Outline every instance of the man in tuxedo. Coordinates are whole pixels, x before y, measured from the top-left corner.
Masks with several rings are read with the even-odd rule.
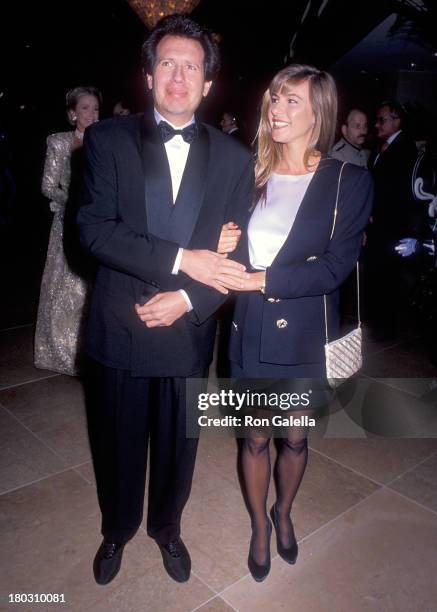
[[[368,295],[370,299],[369,308],[370,317],[383,335],[392,336],[396,331],[396,313],[406,306],[409,291],[414,282],[415,272],[411,270],[411,263],[400,257],[395,249],[399,240],[411,236],[415,236],[423,220],[423,205],[419,205],[414,198],[412,188],[412,175],[417,156],[417,150],[414,142],[404,130],[405,113],[401,105],[395,101],[386,101],[381,104],[377,111],[375,125],[379,145],[369,159],[369,166],[374,178],[374,205],[371,224],[369,228],[366,258],[369,288]]]
[[[87,161],[81,207],[78,218],[82,243],[99,262],[90,308],[87,343],[92,382],[89,386],[89,431],[101,511],[103,541],[94,560],[94,577],[99,584],[108,584],[119,571],[124,546],[133,536],[142,522],[148,441],[150,437],[150,473],[148,499],[147,532],[159,546],[167,573],[178,582],[185,582],[190,576],[191,558],[180,536],[181,514],[189,496],[198,440],[186,437],[186,378],[205,378],[212,359],[215,331],[214,313],[226,298],[221,282],[223,270],[234,274],[236,281],[245,276],[243,265],[215,253],[223,223],[233,220],[244,225],[253,190],[253,170],[251,156],[244,147],[213,128],[196,120],[194,113],[209,90],[218,68],[218,49],[210,33],[185,16],[174,15],[161,20],[142,47],[147,88],[153,93],[154,112],[102,121],[86,133],[84,147]]]

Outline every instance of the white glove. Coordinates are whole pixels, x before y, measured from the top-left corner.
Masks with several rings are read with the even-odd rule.
[[[399,255],[403,257],[408,257],[415,253],[417,247],[418,241],[413,238],[405,238],[400,240],[394,248]]]

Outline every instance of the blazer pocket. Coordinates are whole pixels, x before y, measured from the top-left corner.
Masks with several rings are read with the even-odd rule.
[[[318,332],[307,330],[295,330],[290,333],[282,328],[278,334],[274,333],[269,336],[268,341],[263,341],[264,334],[261,339],[260,360],[261,362],[284,365],[294,365],[315,363],[319,363],[323,362],[324,356],[323,339]]]
[[[304,326],[310,319],[300,316],[296,309],[276,308],[264,308],[261,336],[260,357],[261,362],[285,365],[293,365],[309,363],[317,363],[323,361],[324,345],[323,327],[318,325],[316,329],[308,329]]]

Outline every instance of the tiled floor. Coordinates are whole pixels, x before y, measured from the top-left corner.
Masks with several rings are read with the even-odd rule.
[[[91,561],[100,542],[98,509],[86,429],[82,390],[79,380],[32,368],[32,326],[23,326],[0,332],[0,504],[1,610],[57,610],[121,612],[154,611],[209,612],[278,610],[306,612],[429,612],[437,610],[437,438],[435,431],[436,372],[427,359],[417,338],[407,337],[398,343],[380,343],[368,337],[365,383],[340,390],[337,402],[340,409],[312,436],[308,468],[292,512],[301,549],[296,566],[287,566],[277,555],[272,541],[272,569],[267,581],[257,585],[249,575],[246,563],[250,528],[236,473],[236,444],[232,438],[201,437],[192,494],[184,515],[183,536],[193,558],[192,580],[182,586],[172,581],[163,570],[159,550],[142,528],[126,548],[120,575],[106,588],[94,584]],[[411,406],[417,421],[408,424],[418,435],[408,439],[380,437],[371,427],[366,435],[360,427],[373,405],[391,417],[398,415],[404,426]],[[66,604],[8,604],[8,593],[64,593]]]

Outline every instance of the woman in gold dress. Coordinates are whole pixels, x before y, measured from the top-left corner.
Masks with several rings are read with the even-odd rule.
[[[66,100],[67,116],[70,123],[76,129],[50,135],[47,140],[47,149],[42,184],[42,192],[50,201],[50,209],[54,214],[50,235],[46,261],[41,286],[34,347],[34,359],[36,367],[70,375],[77,375],[79,371],[80,344],[82,335],[82,326],[88,282],[72,265],[65,251],[65,223],[69,200],[72,155],[81,149],[85,128],[98,120],[102,94],[94,87],[77,87],[67,93]]]

